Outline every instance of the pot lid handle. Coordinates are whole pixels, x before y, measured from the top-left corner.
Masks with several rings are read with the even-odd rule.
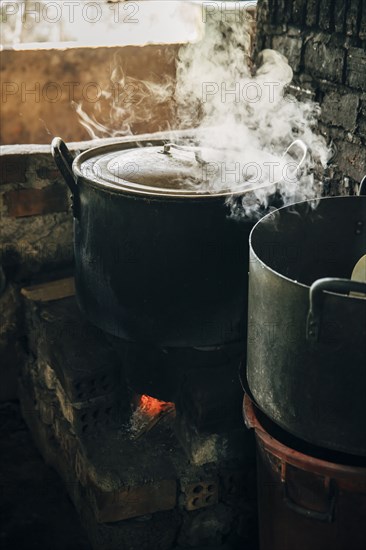
[[[200,148],[195,146],[185,146],[179,145],[172,143],[168,143],[163,145],[163,151],[160,152],[163,154],[171,154],[170,150],[173,148],[174,149],[180,150],[192,153],[194,153],[195,160],[201,165],[204,165],[208,163],[202,158],[202,152]]]
[[[300,139],[296,139],[288,146],[283,155],[284,158],[295,146],[296,149],[296,147],[300,149],[302,153],[302,155],[298,161],[298,165],[296,171],[297,171],[301,168],[305,161],[308,151],[308,149],[305,143]]]

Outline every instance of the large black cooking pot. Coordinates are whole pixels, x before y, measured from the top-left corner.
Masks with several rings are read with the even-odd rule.
[[[262,218],[253,229],[250,238],[250,258],[248,324],[247,381],[251,394],[262,411],[288,432],[318,446],[353,454],[366,456],[366,294],[366,284],[350,280],[354,266],[366,252],[366,196],[325,198],[317,201],[304,202],[280,209]]]
[[[201,186],[208,163],[197,148],[168,144],[163,140],[149,140],[121,142],[92,149],[81,154],[74,160],[61,138],[54,138],[52,151],[57,164],[73,194],[75,260],[76,264],[76,288],[79,305],[91,322],[108,332],[129,341],[150,343],[161,346],[213,346],[242,340],[245,335],[247,306],[248,238],[253,222],[247,219],[239,221],[231,216],[226,200],[233,189],[206,189]],[[252,188],[253,184],[245,182],[234,191],[239,199]],[[277,162],[277,158],[263,152],[263,162]],[[293,144],[299,146],[305,156],[304,144],[298,141]]]

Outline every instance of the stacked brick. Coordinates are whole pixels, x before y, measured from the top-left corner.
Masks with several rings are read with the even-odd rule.
[[[74,296],[48,302],[25,300],[28,359],[22,365],[19,382],[19,394],[23,415],[45,460],[59,472],[78,511],[93,548],[100,550],[127,548],[134,550],[166,549],[201,546],[206,543],[216,548],[229,538],[247,545],[254,537],[255,506],[252,468],[253,460],[239,453],[236,459],[201,465],[191,464],[174,433],[174,417],[166,417],[139,438],[131,430],[131,396],[125,381],[120,343],[87,322],[80,314]],[[242,428],[243,441],[247,434]]]
[[[257,41],[257,51],[266,48],[273,48],[285,55],[294,71],[294,82],[302,88],[313,92],[314,99],[320,103],[322,110],[320,121],[320,131],[334,143],[337,153],[334,159],[334,178],[356,190],[356,185],[366,173],[366,156],[365,152],[366,132],[366,3],[362,0],[258,0]]]

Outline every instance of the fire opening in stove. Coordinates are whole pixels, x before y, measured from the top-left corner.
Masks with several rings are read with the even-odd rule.
[[[137,439],[139,438],[148,432],[161,421],[167,417],[171,418],[175,418],[175,404],[171,402],[162,401],[143,393],[142,395],[136,395],[133,401],[133,411],[130,422],[130,429],[133,439]]]

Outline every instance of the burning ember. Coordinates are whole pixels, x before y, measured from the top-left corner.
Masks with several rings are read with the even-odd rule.
[[[130,424],[130,429],[133,439],[137,439],[149,431],[161,420],[167,416],[175,416],[175,407],[174,403],[170,402],[161,401],[145,394],[138,397],[136,408],[131,417]]]
[[[164,412],[165,413],[170,411],[175,408],[174,403],[170,402],[161,401],[150,396],[146,395],[141,395],[140,402],[139,406],[141,411],[148,416],[152,416],[154,417]]]

